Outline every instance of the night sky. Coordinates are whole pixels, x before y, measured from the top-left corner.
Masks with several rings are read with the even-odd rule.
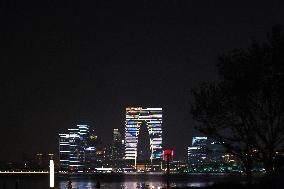
[[[20,160],[24,153],[28,154],[52,152],[58,153],[58,134],[67,132],[67,128],[75,128],[77,124],[89,124],[105,144],[111,143],[112,128],[118,128],[124,134],[125,116],[125,107],[133,106],[146,107],[163,107],[163,148],[174,148],[178,158],[185,158],[186,148],[191,142],[192,135],[199,135],[194,129],[194,124],[189,113],[189,89],[205,81],[217,80],[217,75],[215,65],[219,54],[233,49],[248,46],[251,36],[263,40],[274,24],[284,24],[284,0],[255,0],[237,1],[219,0],[153,1],[108,1],[77,2],[49,0],[33,2],[21,1],[4,1],[0,7],[1,56],[0,63],[0,144],[0,160]]]

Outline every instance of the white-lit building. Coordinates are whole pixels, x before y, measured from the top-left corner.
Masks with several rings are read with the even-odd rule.
[[[126,108],[126,112],[125,133],[125,159],[128,160],[133,161],[133,165],[137,166],[136,165],[137,159],[137,146],[139,138],[139,133],[142,123],[146,125],[149,136],[150,142],[149,150],[151,151],[150,160],[158,160],[162,159],[162,108],[150,108],[134,107],[130,107]]]
[[[95,155],[95,148],[94,146],[90,146],[89,126],[87,125],[77,125],[77,128],[72,129],[68,129],[68,134],[59,134],[59,155],[60,167],[62,170],[71,171],[79,171],[86,170],[86,164],[88,161],[88,157],[91,157]]]

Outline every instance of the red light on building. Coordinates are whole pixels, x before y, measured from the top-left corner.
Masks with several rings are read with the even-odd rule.
[[[162,159],[165,161],[167,161],[168,157],[169,159],[169,160],[173,161],[174,159],[174,150],[163,150],[162,153]]]

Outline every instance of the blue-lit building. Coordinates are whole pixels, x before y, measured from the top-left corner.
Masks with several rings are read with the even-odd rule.
[[[84,171],[88,169],[89,168],[88,166],[90,162],[90,160],[95,154],[95,146],[93,146],[90,142],[90,135],[89,126],[87,125],[77,125],[77,128],[72,129],[68,129],[68,134],[59,134],[59,154],[60,166],[62,170],[69,171]]]
[[[219,142],[215,140],[205,137],[193,137],[191,146],[188,147],[188,163],[191,165],[200,165],[204,164],[211,165],[220,165],[224,163],[223,158],[224,154],[226,150],[222,142]]]
[[[192,140],[192,144],[189,148],[188,146],[188,162],[190,165],[194,165],[203,164],[207,161],[208,143],[207,137],[193,137]]]
[[[139,134],[140,128],[142,124],[146,126],[149,136],[149,145],[150,157],[149,161],[158,160],[162,160],[162,108],[150,108],[134,107],[126,108],[125,136],[125,160],[133,162],[131,163],[136,167],[138,153],[137,152],[138,143],[139,139]]]

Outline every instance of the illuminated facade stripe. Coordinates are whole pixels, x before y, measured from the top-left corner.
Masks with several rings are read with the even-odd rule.
[[[73,129],[68,129],[68,134],[59,134],[59,154],[60,164],[61,168],[67,170],[73,167],[84,167],[85,165],[85,149],[88,149],[87,143],[88,139],[89,131],[89,126],[87,125],[77,125],[77,128]]]
[[[137,161],[137,148],[139,132],[141,124],[144,122],[146,123],[150,139],[150,143],[151,159],[162,159],[162,108],[147,108],[135,107],[126,108],[126,112],[125,135],[125,159],[131,159]]]

